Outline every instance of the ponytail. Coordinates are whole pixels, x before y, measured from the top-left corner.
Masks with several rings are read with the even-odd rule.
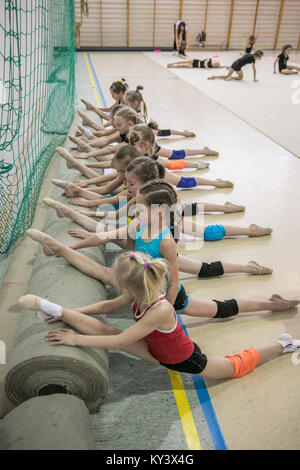
[[[149,305],[158,298],[161,293],[161,289],[163,284],[164,278],[168,271],[166,260],[160,258],[152,259],[149,255],[138,252],[127,252],[118,256],[112,268],[118,289],[122,292],[126,289],[132,298],[138,301],[139,304],[144,304]]]
[[[157,162],[148,157],[138,157],[127,167],[126,171],[129,173],[134,173],[138,179],[143,184],[153,180],[159,179],[163,179],[165,175],[165,171],[164,167]]]
[[[156,131],[158,130],[158,125],[154,120],[150,120],[147,125],[149,127],[153,130]]]
[[[142,111],[145,121],[147,121],[148,117],[147,111],[147,107],[142,95],[140,91],[144,89],[144,87],[140,85],[139,84],[136,88],[136,90],[130,90],[126,92],[126,99],[131,103],[135,102],[136,101],[143,107]]]
[[[117,94],[121,93],[125,94],[128,88],[129,88],[127,83],[126,80],[127,79],[122,78],[121,79],[114,82],[112,84],[110,87],[110,90]]]

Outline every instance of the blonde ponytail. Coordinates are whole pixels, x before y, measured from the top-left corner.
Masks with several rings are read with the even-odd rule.
[[[126,253],[119,255],[113,266],[113,271],[118,289],[122,292],[126,289],[132,298],[138,301],[139,304],[149,305],[161,295],[164,278],[167,274],[168,270],[166,260],[160,258],[152,259],[149,255],[139,252],[126,252]]]

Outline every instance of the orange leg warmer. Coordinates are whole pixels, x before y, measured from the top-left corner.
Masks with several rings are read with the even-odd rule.
[[[171,170],[180,170],[184,168],[186,168],[187,164],[185,160],[175,160],[173,161],[169,161],[168,169]]]
[[[231,356],[224,356],[230,360],[234,368],[234,373],[231,378],[241,377],[247,374],[253,370],[260,362],[260,358],[259,354],[257,350],[253,348],[249,348],[242,353]]]

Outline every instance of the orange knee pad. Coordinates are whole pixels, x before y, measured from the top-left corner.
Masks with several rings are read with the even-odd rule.
[[[187,164],[185,160],[172,160],[174,161],[169,161],[168,169],[171,170],[180,170],[186,168]]]
[[[224,356],[230,360],[234,368],[234,373],[231,378],[241,377],[247,374],[253,370],[260,362],[260,358],[259,354],[257,350],[253,348],[249,348],[242,353],[231,356]]]

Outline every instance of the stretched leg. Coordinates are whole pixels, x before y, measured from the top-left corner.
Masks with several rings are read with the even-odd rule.
[[[284,332],[276,342],[259,346],[254,348],[249,348],[242,353],[231,356],[219,357],[221,356],[208,356],[206,367],[200,375],[206,378],[214,379],[235,378],[241,377],[252,371],[259,364],[274,359],[280,355],[280,354],[296,352],[300,350],[300,341],[295,339],[290,335]]]
[[[79,151],[88,152],[92,151],[92,147],[82,139],[80,138],[69,135],[69,139],[76,144],[77,148]]]
[[[66,182],[62,180],[55,179],[51,179],[52,183],[59,187],[63,188],[67,197],[82,197],[88,200],[100,199],[99,198],[99,194],[101,194],[103,190],[101,187],[97,188],[94,188],[94,192],[87,189],[80,187],[75,184],[71,182]]]
[[[63,204],[59,202],[49,198],[44,198],[43,202],[50,207],[54,208],[56,210],[57,216],[61,218],[66,217],[85,228],[86,231],[72,229],[67,232],[74,237],[81,238],[86,238],[93,233],[107,231],[116,230],[116,227],[106,225],[95,220],[85,215],[80,213],[80,211],[76,211]],[[127,248],[126,241],[122,240],[116,240],[113,242],[125,250]],[[100,212],[101,216],[103,215],[103,212]]]
[[[191,132],[187,130],[182,131],[178,131],[173,129],[170,129],[170,134],[173,135],[177,135],[187,137],[194,137],[197,135],[193,132]]]
[[[186,156],[202,155],[209,156],[218,156],[219,154],[219,152],[210,149],[206,146],[202,149],[187,149],[185,150],[186,154]]]
[[[107,156],[107,155],[116,153],[119,148],[125,144],[114,145],[110,145],[102,149],[93,150],[88,152],[88,153],[77,155],[74,156],[75,159],[85,159],[94,158],[100,161],[106,160],[107,161],[111,161],[111,159],[109,158],[103,158]]]
[[[167,68],[192,68],[192,60],[187,60],[189,61],[180,61],[168,64],[167,63]]]
[[[34,229],[30,229],[26,232],[29,237],[43,245],[44,253],[47,255],[55,255],[63,258],[80,271],[85,274],[91,277],[101,281],[106,284],[113,285],[113,280],[111,277],[111,269],[106,267],[102,266],[81,253],[70,248],[64,245],[49,235]]]
[[[91,218],[82,214],[55,200],[48,198],[44,198],[43,201],[46,205],[55,209],[58,217],[61,218],[66,217],[76,223],[80,225],[90,232],[96,232],[97,228],[98,222]]]
[[[78,115],[82,118],[82,122],[83,126],[87,126],[86,125],[96,130],[97,131],[103,131],[104,129],[104,127],[103,126],[96,123],[80,110],[77,110]]]
[[[206,178],[196,177],[194,177],[190,179],[193,180],[193,186],[189,186],[189,188],[194,187],[198,185],[203,186],[201,185],[208,186],[213,186],[217,188],[220,188],[233,187],[233,183],[229,181],[218,179],[214,180],[210,180]],[[187,187],[185,186],[181,186],[181,183],[182,177],[179,176],[166,170],[166,173],[165,178],[169,183],[178,187]]]
[[[227,318],[243,313],[256,312],[268,310],[273,311],[285,311],[295,307],[300,301],[298,300],[287,300],[276,294],[275,294],[267,301],[247,299],[234,299],[223,301],[198,299],[190,297],[187,307],[181,312],[187,315],[197,317],[220,318]]]
[[[85,165],[80,162],[71,155],[67,150],[62,147],[58,147],[57,146],[56,151],[61,157],[65,159],[68,168],[73,168],[77,170],[81,173],[88,178],[90,178],[99,177],[99,173],[95,172],[95,171],[90,169]]]
[[[261,227],[255,224],[251,224],[249,227],[245,228],[242,227],[224,226],[225,230],[225,236],[239,236],[243,235],[251,237],[257,237],[269,235],[271,234],[273,230],[271,228],[267,228]]]
[[[240,264],[224,262],[217,262],[209,264],[194,260],[184,256],[180,255],[178,257],[179,271],[186,273],[197,275],[200,278],[214,277],[219,276],[225,274],[244,273],[253,275],[272,274],[272,269],[260,265],[254,261],[250,261],[249,263],[245,264]]]
[[[199,210],[199,212],[203,211],[206,212],[216,212],[233,213],[243,211],[245,210],[245,206],[239,205],[234,204],[228,201],[224,204],[218,204],[203,202],[205,203],[200,203],[198,204]]]

